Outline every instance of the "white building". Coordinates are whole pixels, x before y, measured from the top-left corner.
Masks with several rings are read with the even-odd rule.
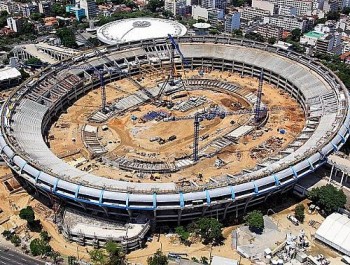
[[[295,7],[297,10],[297,15],[301,16],[302,15],[306,15],[307,13],[312,11],[313,5],[313,0],[270,0],[271,3],[273,3],[279,7],[280,6],[288,6]]]
[[[312,31],[303,35],[300,39],[300,43],[306,45],[316,46],[316,43],[318,39],[322,38],[325,34],[319,32],[313,31]]]
[[[303,32],[306,31],[308,25],[308,21],[307,20],[292,16],[272,16],[268,17],[264,17],[264,23],[266,24],[270,24],[274,26],[280,27],[286,30],[291,31],[298,28]]]
[[[252,7],[255,8],[264,10],[269,11],[270,15],[276,14],[275,13],[275,4],[272,3],[266,0],[252,0]]]
[[[248,21],[259,19],[261,19],[265,17],[270,15],[270,11],[256,8],[250,7],[244,7],[241,12],[241,18]]]
[[[97,16],[97,11],[96,2],[92,0],[80,0],[80,8],[83,8],[85,10],[85,14],[87,18],[88,19],[89,19],[93,18]]]
[[[176,15],[180,15],[182,10],[182,9],[186,8],[186,7],[191,5],[191,0],[165,0],[164,5],[164,9],[171,12],[172,14]]]
[[[24,21],[23,20],[22,18],[18,18],[11,17],[7,18],[7,25],[9,28],[15,32],[20,32]]]
[[[334,12],[338,10],[339,6],[338,2],[333,0],[325,0],[324,3],[323,7],[323,11],[326,13],[333,11],[334,11]]]
[[[192,18],[198,20],[198,19],[202,19],[206,21],[208,20],[208,11],[207,9],[200,6],[192,6]]]
[[[297,9],[296,7],[288,6],[280,6],[278,10],[278,14],[281,15],[292,16],[296,16],[297,14]]]

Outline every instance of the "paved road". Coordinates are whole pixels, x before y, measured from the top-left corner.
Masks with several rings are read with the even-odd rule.
[[[0,265],[44,265],[45,263],[46,262],[39,261],[32,258],[28,256],[10,249],[6,250],[5,249],[7,248],[1,247],[0,248]]]

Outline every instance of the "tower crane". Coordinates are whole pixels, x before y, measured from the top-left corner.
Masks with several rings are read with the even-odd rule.
[[[168,76],[164,83],[163,83],[161,88],[158,93],[157,97],[161,96],[165,89],[167,85],[174,86],[176,85],[175,78],[178,77],[182,77],[177,73],[176,69],[175,64],[174,58],[175,60],[175,50],[177,51],[180,56],[181,60],[183,64],[187,65],[187,61],[186,61],[184,56],[182,52],[179,47],[178,43],[175,41],[174,37],[170,34],[168,34],[168,37],[171,43],[171,49],[170,60],[171,68]]]

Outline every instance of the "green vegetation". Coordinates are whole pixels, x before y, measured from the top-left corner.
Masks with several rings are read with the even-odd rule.
[[[35,218],[35,215],[33,210],[31,206],[27,206],[27,207],[20,210],[19,216],[20,218],[25,220],[29,223],[30,223],[34,222]]]
[[[274,44],[276,43],[276,38],[274,37],[269,37],[271,38],[267,38],[269,39],[267,40],[269,44],[273,45]]]
[[[321,60],[322,63],[333,71],[334,71],[336,75],[340,78],[347,88],[350,88],[350,69],[349,65],[342,62],[338,56],[334,56],[327,54],[322,54],[315,54],[315,57]]]
[[[2,234],[6,240],[10,240],[14,233],[12,233],[12,232],[8,230],[4,230],[2,233]]]
[[[149,257],[148,257],[147,261],[148,265],[166,265],[168,264],[168,260],[167,256],[164,255],[160,249],[158,249],[156,253],[153,256]]]
[[[337,188],[330,184],[321,187],[313,188],[308,194],[309,199],[322,208],[326,213],[326,214],[330,214],[338,210],[338,208],[344,207],[344,206],[346,202],[346,196],[342,190],[338,190]]]
[[[340,18],[340,12],[338,11],[330,11],[329,13],[328,11],[326,18],[327,16],[327,20],[339,20]]]
[[[89,252],[89,253],[91,261],[94,265],[103,265],[107,264],[107,257],[103,249],[96,249]]]
[[[232,36],[238,38],[242,38],[243,37],[243,33],[242,30],[238,29],[234,30],[233,29]]]
[[[35,21],[38,21],[44,17],[44,15],[40,13],[32,13],[30,16],[31,19]]]
[[[292,41],[299,42],[300,40],[300,38],[302,34],[301,30],[298,28],[296,28],[291,31],[291,36],[290,36]]]
[[[0,14],[0,28],[1,28],[7,25],[7,17],[10,15],[6,12],[8,11],[1,11]]]
[[[251,33],[246,33],[244,37],[248,39],[249,39],[260,42],[265,42],[265,38],[259,34],[258,33],[250,32]]]
[[[213,218],[204,217],[199,219],[195,222],[189,225],[188,229],[190,233],[191,232],[201,236],[202,239],[204,244],[219,244],[221,243],[223,239],[222,232],[222,225],[217,219]]]
[[[105,250],[101,249],[96,249],[89,252],[90,258],[94,265],[121,265],[125,264],[125,253],[124,253],[122,248],[119,244],[112,241],[108,241],[105,246]]]
[[[233,0],[232,3],[233,6],[238,7],[242,6],[247,4],[247,5],[251,6],[252,2],[252,0]]]
[[[52,249],[51,248],[47,241],[42,240],[42,239],[37,238],[33,240],[32,240],[30,244],[30,250],[32,255],[35,256],[42,255],[46,255],[51,252]]]
[[[60,38],[62,45],[67,46],[65,47],[75,48],[77,47],[75,35],[72,29],[68,28],[64,28],[57,30],[57,36]]]
[[[164,6],[164,0],[150,0],[147,5],[147,9],[151,11],[152,12],[156,12]]]
[[[125,254],[123,251],[122,246],[112,241],[110,241],[106,243],[105,247],[108,254],[108,264],[113,265],[120,265],[124,264],[125,260]]]
[[[13,245],[14,243],[15,248],[16,247],[20,246],[21,240],[19,236],[17,235],[13,235],[10,240]]]
[[[65,6],[58,3],[54,3],[51,8],[51,11],[54,16],[65,16],[66,14]]]
[[[256,210],[254,210],[244,217],[245,222],[246,222],[249,227],[250,230],[257,233],[262,233],[264,228],[264,222],[263,215],[260,211]]]
[[[190,233],[182,226],[178,226],[177,228],[176,226],[175,232],[178,236],[179,235],[181,241],[184,242],[188,240]]]
[[[298,204],[295,209],[295,217],[299,222],[303,223],[305,218],[305,206],[302,204]]]
[[[30,58],[26,61],[25,62],[26,65],[32,66],[36,66],[40,67],[43,64],[41,60],[35,57],[32,57]]]
[[[41,231],[42,227],[40,223],[40,220],[35,220],[35,215],[33,210],[31,206],[27,206],[26,208],[21,209],[20,214],[19,212],[19,217],[27,221],[27,226],[31,231],[35,231],[37,232]],[[22,75],[22,72],[28,75],[29,76],[22,68],[20,71]],[[23,78],[23,75],[22,76]]]

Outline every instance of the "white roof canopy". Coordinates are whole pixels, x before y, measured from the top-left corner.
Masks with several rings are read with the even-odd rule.
[[[186,27],[176,21],[156,18],[133,18],[131,19],[127,19],[115,21],[104,25],[100,27],[97,31],[97,36],[99,40],[105,43],[110,44],[115,44],[148,39],[157,38],[165,38],[170,34],[175,37],[185,35],[187,31]]]
[[[350,219],[347,215],[343,215],[338,213],[333,213],[325,219],[325,220],[316,232],[316,238],[321,241],[342,253],[346,254],[346,255],[350,256]]]

